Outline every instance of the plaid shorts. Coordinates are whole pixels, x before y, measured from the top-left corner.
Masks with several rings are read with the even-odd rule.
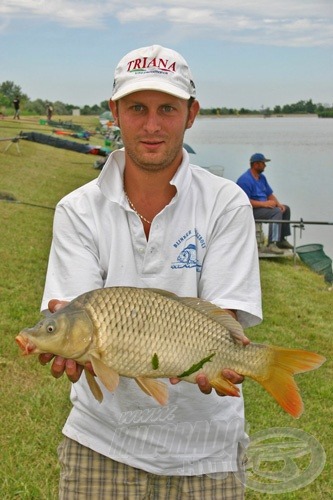
[[[58,448],[58,452],[61,468],[59,488],[59,500],[103,500],[107,499],[124,500],[183,500],[187,499],[196,500],[244,500],[244,486],[234,473],[223,473],[214,475],[190,476],[165,476],[152,474],[115,461],[79,444],[75,441],[65,437]]]

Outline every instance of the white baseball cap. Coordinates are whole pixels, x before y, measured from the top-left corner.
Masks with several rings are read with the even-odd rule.
[[[112,95],[111,99],[115,101],[131,93],[144,90],[154,90],[167,93],[186,100],[197,95],[190,70],[186,61],[180,54],[173,50],[157,45],[140,48],[130,52],[121,59],[115,71],[113,89]]]

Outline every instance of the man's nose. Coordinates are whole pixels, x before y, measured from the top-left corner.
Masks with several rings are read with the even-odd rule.
[[[144,126],[145,130],[151,134],[156,132],[160,130],[161,126],[160,123],[160,119],[158,115],[159,114],[154,111],[149,111],[146,116],[146,120]]]

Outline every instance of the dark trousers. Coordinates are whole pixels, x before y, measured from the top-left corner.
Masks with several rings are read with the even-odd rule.
[[[285,210],[283,213],[278,207],[270,208],[253,208],[253,212],[255,220],[266,220],[270,219],[275,220],[283,220],[290,221],[290,207],[285,204]],[[279,223],[275,224],[269,224],[269,228],[268,241],[270,243],[280,241],[291,234],[290,228],[290,224],[284,223]]]

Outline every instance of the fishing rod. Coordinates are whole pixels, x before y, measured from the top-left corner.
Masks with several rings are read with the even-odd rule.
[[[14,136],[16,137],[0,138],[0,142],[13,141],[19,140],[20,138],[20,136]]]
[[[305,225],[324,225],[328,226],[333,225],[333,222],[325,221],[304,221],[301,217],[300,220],[284,220],[262,219],[255,219],[256,224],[257,223],[282,224],[288,224],[292,225],[293,229],[293,247],[294,263],[296,263],[296,253],[297,255],[296,246],[296,229],[298,228],[300,231],[300,239],[302,236],[302,231],[305,230]]]
[[[333,225],[333,222],[319,221],[304,221],[301,217],[300,220],[292,221],[294,220],[283,220],[263,219],[255,219],[255,222],[260,223],[269,223],[276,224],[274,223],[281,224],[296,224],[300,226],[305,225]]]
[[[13,195],[6,193],[1,193],[0,191],[0,201],[5,201],[9,203],[12,203],[24,205],[34,207],[52,210],[56,209],[53,207],[27,202],[21,201],[16,199]]]
[[[27,202],[24,202],[16,200],[11,202],[13,202],[13,203],[25,205],[33,207],[41,208],[45,209],[54,210],[56,209],[53,207],[43,205],[35,204]]]
[[[17,151],[20,153],[19,144],[18,146],[19,140],[23,137],[21,136],[14,136],[16,137],[4,138],[0,138],[0,141],[3,142],[9,142],[5,149],[4,148],[4,152],[7,152],[9,148],[10,148],[12,144],[15,144],[16,146]]]

